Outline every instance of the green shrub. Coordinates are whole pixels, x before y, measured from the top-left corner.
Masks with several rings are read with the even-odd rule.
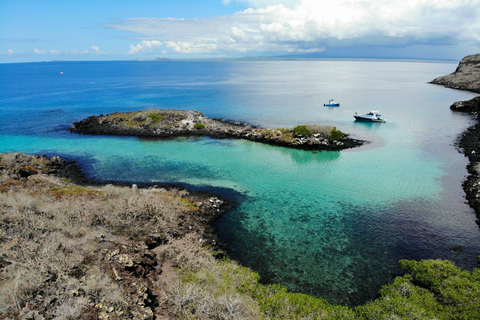
[[[294,137],[308,136],[312,135],[312,131],[306,126],[308,125],[299,125],[293,129],[293,133]]]
[[[330,132],[328,136],[329,140],[332,141],[336,140],[340,140],[342,139],[344,135],[342,131],[336,129],[336,127],[334,127]]]
[[[434,294],[438,302],[443,305],[443,313],[447,319],[480,319],[480,289],[480,269],[475,269],[471,272],[466,270],[462,270],[449,261],[435,260],[425,260],[417,261],[401,260],[399,265],[412,276],[412,283],[428,290]]]
[[[161,121],[163,117],[163,116],[157,113],[152,113],[147,116],[154,122],[157,123]]]
[[[205,124],[201,123],[196,123],[194,126],[195,129],[203,129],[205,128]]]

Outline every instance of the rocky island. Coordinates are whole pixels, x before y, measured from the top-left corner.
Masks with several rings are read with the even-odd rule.
[[[467,167],[469,175],[463,184],[463,187],[469,204],[475,211],[480,222],[480,125],[478,123],[469,128],[460,137],[458,144],[468,158],[470,162]],[[467,56],[461,60],[454,73],[434,79],[431,83],[445,85],[446,87],[476,92],[480,93],[480,54],[476,54]],[[480,95],[470,100],[454,102],[449,109],[458,112],[463,112],[471,114],[478,120],[478,115],[480,111]]]
[[[150,109],[142,111],[120,113],[118,112],[106,115],[92,116],[73,124],[72,132],[85,134],[106,135],[121,135],[156,138],[168,138],[184,136],[207,136],[219,139],[231,138],[242,139],[279,146],[308,150],[339,150],[356,147],[362,145],[363,141],[350,138],[334,127],[313,125],[301,125],[291,129],[273,129],[259,128],[242,123],[206,117],[200,112],[193,110],[168,110]]]

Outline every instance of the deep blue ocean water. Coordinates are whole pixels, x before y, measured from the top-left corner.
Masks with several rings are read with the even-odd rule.
[[[101,181],[119,181],[135,183],[176,183],[194,188],[222,193],[239,202],[237,208],[224,215],[218,223],[219,236],[229,244],[229,256],[260,273],[264,281],[282,283],[292,290],[317,295],[336,303],[357,304],[375,297],[380,287],[401,273],[398,259],[448,258],[460,266],[470,269],[478,265],[476,256],[480,254],[480,235],[474,212],[466,205],[461,184],[466,174],[467,159],[453,146],[458,135],[474,121],[469,116],[450,112],[449,107],[454,101],[472,98],[474,94],[427,84],[431,79],[454,71],[457,64],[445,63],[379,61],[185,62],[132,62],[55,62],[0,65],[0,152],[18,151],[39,154],[56,154],[78,161],[88,176]],[[356,138],[368,140],[368,144],[360,148],[338,152],[313,152],[274,147],[246,141],[183,138],[171,140],[149,140],[126,137],[85,136],[69,133],[71,123],[94,114],[139,110],[152,107],[167,109],[196,109],[208,116],[236,120],[267,127],[290,127],[306,123],[332,125]],[[388,123],[370,124],[354,122],[353,113],[379,109]],[[340,108],[326,108],[322,106],[331,97],[342,103]],[[463,246],[463,253],[452,253],[453,246]]]

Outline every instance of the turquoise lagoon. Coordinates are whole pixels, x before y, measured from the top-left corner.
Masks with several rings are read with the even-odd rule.
[[[19,151],[38,154],[57,154],[77,160],[90,178],[102,181],[118,181],[136,183],[174,183],[194,189],[213,191],[224,195],[237,202],[237,207],[223,216],[217,224],[220,238],[229,245],[229,255],[259,273],[265,282],[282,283],[292,290],[317,295],[336,303],[358,304],[375,297],[381,285],[399,275],[398,259],[448,258],[469,270],[478,264],[476,256],[480,253],[480,235],[474,212],[466,205],[461,185],[465,175],[466,158],[456,150],[454,143],[458,135],[474,121],[469,116],[452,113],[448,108],[453,101],[472,98],[474,94],[444,88],[426,83],[431,79],[453,71],[457,65],[449,63],[374,61],[193,62],[133,62],[62,62],[0,65],[0,152]],[[218,140],[207,138],[184,138],[169,140],[150,140],[126,137],[83,136],[69,133],[71,123],[93,114],[137,110],[151,107],[196,109],[208,116],[236,120],[267,127],[288,127],[308,123],[332,125],[356,138],[368,140],[367,144],[359,148],[337,152],[314,152],[288,149],[239,140]],[[388,123],[370,124],[353,122],[353,113],[379,109]],[[341,108],[324,108],[323,103],[332,97],[341,102]],[[453,246],[463,246],[463,253],[452,253]]]

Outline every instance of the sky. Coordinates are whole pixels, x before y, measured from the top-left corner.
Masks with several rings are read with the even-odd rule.
[[[139,0],[135,1],[119,0],[55,0],[0,0],[0,63],[63,60],[121,60],[166,58],[175,59],[220,58],[279,56],[345,58],[381,58],[460,59],[466,55],[480,52],[480,0],[155,0]]]

